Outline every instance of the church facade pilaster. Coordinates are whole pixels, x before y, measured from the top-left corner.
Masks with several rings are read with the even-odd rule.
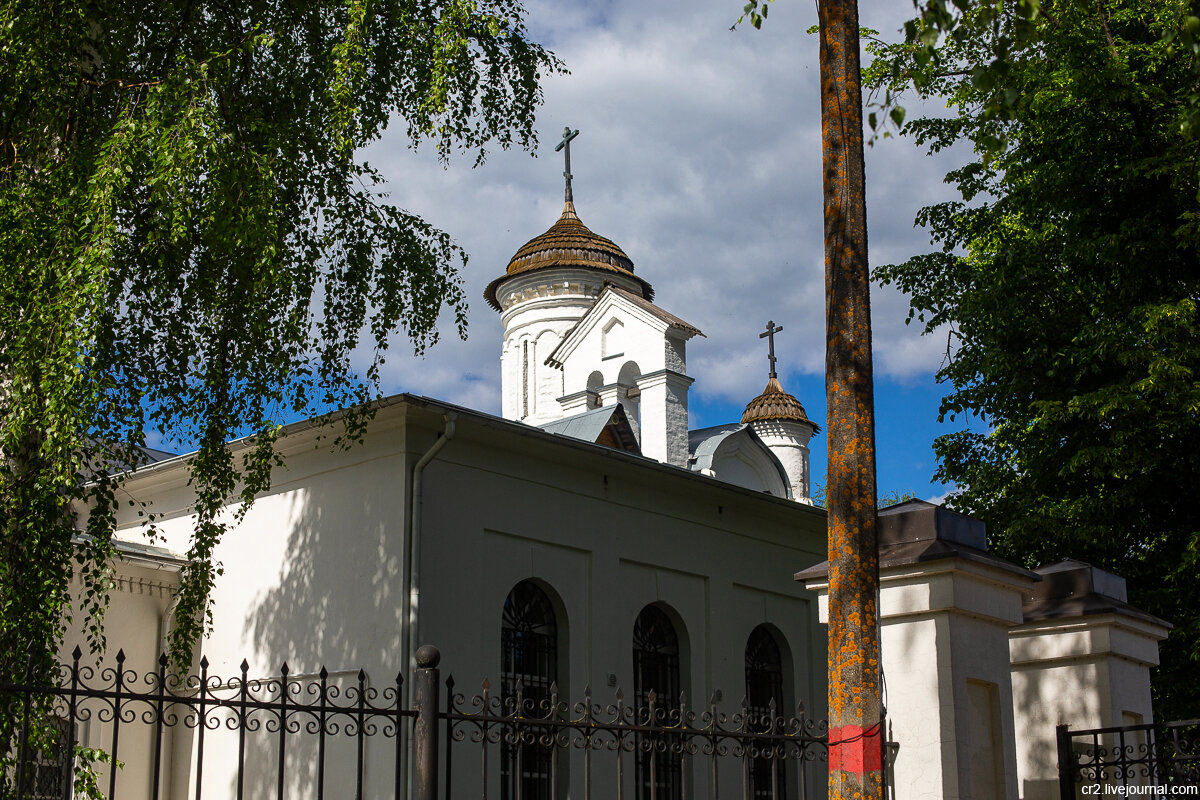
[[[687,468],[689,457],[688,434],[688,391],[695,379],[669,369],[663,369],[643,375],[636,380],[640,394],[641,454],[679,467]]]

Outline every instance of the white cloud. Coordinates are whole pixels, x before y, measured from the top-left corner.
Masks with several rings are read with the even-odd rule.
[[[592,3],[543,0],[529,4],[529,28],[563,58],[572,74],[549,79],[538,125],[543,146],[536,160],[523,153],[493,153],[480,169],[471,170],[465,157],[443,171],[431,152],[407,150],[400,129],[370,149],[366,157],[386,173],[394,201],[452,234],[471,255],[464,277],[471,305],[469,342],[458,342],[447,324],[443,340],[421,360],[393,356],[384,373],[386,391],[416,391],[495,413],[499,412],[499,317],[480,297],[484,286],[502,272],[516,248],[554,223],[562,204],[562,161],[552,148],[565,124],[583,131],[571,148],[576,204],[585,225],[617,242],[634,260],[637,272],[655,286],[657,302],[707,333],[689,344],[689,371],[697,380],[692,393],[730,402],[745,402],[760,392],[765,378],[763,343],[756,337],[768,318],[786,327],[778,343],[782,371],[820,374],[824,364],[824,300],[817,41],[803,31],[816,22],[814,9],[801,3],[775,3],[764,30],[728,30],[741,5],[727,0]],[[908,141],[885,140],[868,152],[868,219],[872,265],[905,258],[927,245],[927,236],[911,227],[918,207],[950,193],[941,183],[947,160],[930,161]],[[903,324],[908,302],[892,288],[874,289],[876,374],[904,380],[931,380],[945,343]],[[904,5],[875,0],[863,4],[862,23],[889,33],[903,21]]]

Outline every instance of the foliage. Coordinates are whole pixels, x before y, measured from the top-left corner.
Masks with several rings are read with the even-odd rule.
[[[730,30],[734,29],[744,21],[748,20],[755,29],[760,29],[768,14],[769,10],[769,4],[775,0],[749,0],[743,8],[743,12],[733,24]]]
[[[87,800],[104,800],[104,795],[99,786],[96,764],[106,764],[111,769],[123,769],[123,762],[113,759],[110,754],[98,749],[82,747],[76,744],[72,746],[74,764],[72,785],[74,797],[87,798]]]
[[[951,386],[940,413],[982,415],[990,432],[952,434],[938,439],[939,479],[962,486],[950,504],[985,519],[995,549],[1032,566],[1072,556],[1126,576],[1132,603],[1176,625],[1162,649],[1162,666],[1154,682],[1158,717],[1179,718],[1200,714],[1200,686],[1193,679],[1200,656],[1200,508],[1195,499],[1200,480],[1200,196],[1200,150],[1195,139],[1198,81],[1196,7],[1189,0],[1149,3],[1132,0],[1020,3],[925,3],[902,43],[878,48],[867,78],[884,93],[913,87],[922,98],[944,98],[951,114],[907,122],[902,131],[935,152],[965,140],[974,146],[975,158],[946,176],[963,198],[922,209],[917,222],[928,227],[940,250],[878,269],[876,278],[911,294],[911,319],[954,342],[938,378]]]
[[[88,588],[78,603],[98,636],[123,469],[142,461],[147,431],[164,431],[169,441],[200,443],[190,462],[196,524],[171,644],[176,657],[186,657],[205,623],[208,588],[220,571],[213,550],[230,520],[218,513],[233,498],[241,499],[240,514],[269,482],[279,421],[373,399],[390,334],[402,329],[418,352],[436,341],[438,313],[447,308],[461,335],[466,307],[455,265],[466,257],[445,233],[385,201],[378,172],[354,154],[391,124],[405,126],[411,146],[432,146],[444,160],[455,152],[471,152],[479,163],[490,145],[531,147],[540,74],[561,69],[556,58],[526,38],[519,0],[248,0],[236,4],[171,1],[92,0],[51,4],[9,0],[0,9],[0,452],[0,683],[22,675],[27,644],[35,644],[36,675],[46,675],[70,612],[68,586],[73,573]],[[360,406],[346,414],[343,442],[357,437],[371,410]],[[349,366],[356,351],[374,353],[362,375]],[[234,436],[249,436],[234,454],[225,443]]]
[[[876,499],[876,509],[882,509],[905,502],[909,500],[917,499],[915,493],[907,489],[902,491],[898,490],[892,490],[879,494]],[[811,498],[814,504],[821,507],[826,507],[827,485],[823,483],[817,483],[811,493]]]

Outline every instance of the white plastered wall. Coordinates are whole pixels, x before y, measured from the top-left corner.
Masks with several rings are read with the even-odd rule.
[[[312,681],[323,665],[330,671],[330,686],[351,686],[362,667],[381,690],[397,672],[403,640],[404,524],[410,459],[405,447],[428,448],[435,434],[410,443],[394,408],[381,411],[365,441],[349,450],[333,449],[329,437],[317,444],[309,430],[281,441],[289,467],[274,474],[274,485],[224,537],[213,555],[223,568],[212,592],[213,628],[196,649],[207,656],[213,685],[226,687],[239,676],[241,659],[247,659],[251,678],[277,678],[286,660],[293,680]],[[192,494],[183,469],[170,465],[149,471],[127,487],[132,496],[150,501],[149,511],[158,515],[159,543],[176,552],[187,552],[193,527]],[[202,795],[217,797],[232,796],[238,748],[237,735],[222,726],[206,734]],[[277,740],[264,730],[248,737],[246,797],[274,796]],[[299,737],[289,744],[287,793],[298,798],[314,796],[316,749],[311,737]],[[177,797],[195,797],[196,743],[194,732],[176,732],[169,760],[176,770]],[[343,739],[330,742],[325,781],[331,786],[353,785],[354,743]],[[367,758],[386,765],[393,741],[370,737]],[[137,523],[130,519],[118,534],[132,539],[139,533]],[[138,761],[122,744],[128,770]]]
[[[1013,628],[1009,637],[1016,721],[1023,734],[1017,742],[1018,772],[1023,800],[1051,800],[1059,795],[1055,726],[1065,724],[1076,730],[1153,722],[1149,673],[1158,663],[1158,642],[1166,636],[1168,629],[1138,616],[1116,612],[1031,621]]]
[[[103,625],[105,648],[94,654],[86,629],[90,622],[84,610],[82,585],[77,576],[72,581],[73,618],[65,633],[60,661],[65,664],[72,664],[72,652],[77,645],[82,652],[81,666],[92,671],[82,673],[81,680],[89,689],[112,689],[111,673],[104,672],[116,668],[118,651],[124,651],[125,682],[144,692],[155,686],[145,678],[155,676],[159,669],[158,658],[165,648],[172,600],[178,585],[178,569],[141,560],[133,561],[119,557],[112,564],[112,583]],[[154,775],[150,762],[141,757],[153,749],[153,730],[147,726],[124,725],[119,740],[120,758],[127,763],[116,775],[116,793],[137,800],[152,797]],[[76,741],[80,746],[111,751],[113,728],[110,717],[100,713],[106,703],[83,699],[78,706],[79,720],[75,731]],[[167,766],[160,778],[162,787],[167,791],[175,779],[187,773]],[[95,764],[99,784],[107,792],[110,775],[109,766]],[[166,747],[174,747],[176,737],[170,731],[163,740]]]
[[[658,316],[613,292],[604,292],[568,337],[557,355],[561,363],[563,393],[567,398],[587,388],[596,371],[602,376],[600,396],[604,404],[622,403],[639,433],[642,454],[662,462],[687,467],[688,393],[693,380],[686,375],[686,336]],[[640,395],[633,403],[627,397],[629,390],[636,387]]]
[[[809,443],[815,431],[812,425],[788,420],[758,420],[751,423],[752,428],[779,460],[788,476],[789,484],[789,496],[794,500],[812,505],[811,494],[810,459]]]
[[[562,372],[544,363],[563,338],[588,311],[602,292],[606,280],[637,290],[635,282],[615,274],[601,274],[593,269],[564,267],[537,270],[513,276],[498,287],[497,298],[501,306],[504,335],[501,354],[502,414],[506,419],[521,420],[536,425],[564,417],[558,398],[577,389],[565,388]]]

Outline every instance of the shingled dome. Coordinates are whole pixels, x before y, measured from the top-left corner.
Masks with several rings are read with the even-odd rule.
[[[779,420],[802,422],[812,425],[815,431],[820,431],[820,427],[807,418],[804,408],[796,398],[784,391],[776,377],[771,377],[762,393],[748,404],[741,419],[742,424],[756,421]]]
[[[516,275],[537,270],[566,267],[579,267],[627,276],[639,285],[643,298],[653,300],[653,290],[649,283],[633,274],[633,262],[614,242],[593,232],[582,224],[571,201],[564,204],[562,215],[549,230],[526,243],[511,259],[504,275],[489,283],[484,293],[485,300],[496,310],[502,310],[496,295],[499,285],[507,279]]]

